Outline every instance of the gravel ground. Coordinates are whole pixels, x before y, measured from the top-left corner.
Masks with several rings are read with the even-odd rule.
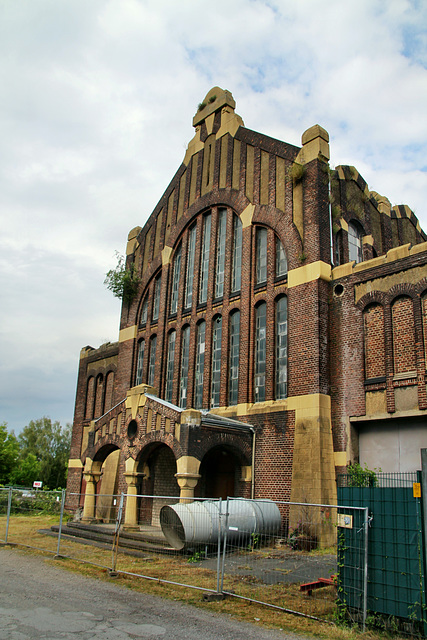
[[[135,592],[111,583],[107,583],[68,572],[59,566],[53,566],[42,558],[14,549],[0,547],[0,640],[129,640],[166,638],[170,640],[217,640],[231,638],[235,640],[299,640],[298,636],[278,631],[270,631],[257,626],[233,620],[226,616],[208,612],[177,602]]]

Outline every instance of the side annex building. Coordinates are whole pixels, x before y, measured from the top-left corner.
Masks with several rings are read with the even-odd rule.
[[[118,342],[81,350],[68,477],[69,502],[82,506],[84,520],[102,519],[102,510],[93,495],[127,493],[125,525],[157,524],[160,505],[137,500],[136,495],[175,496],[181,500],[235,496],[331,504],[336,502],[336,475],[354,460],[388,471],[405,471],[419,468],[421,447],[427,447],[427,238],[408,205],[391,206],[387,198],[371,190],[353,166],[329,167],[329,134],[318,124],[303,132],[301,146],[291,145],[245,128],[231,93],[216,87],[210,90],[193,119],[195,131],[182,163],[144,227],[129,231],[125,263],[139,278],[137,295],[122,304]]]

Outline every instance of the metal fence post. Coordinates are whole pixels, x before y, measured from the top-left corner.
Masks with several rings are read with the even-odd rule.
[[[117,514],[116,521],[114,536],[113,540],[112,557],[112,565],[111,569],[110,574],[115,574],[116,568],[118,548],[119,541],[120,529],[122,519],[123,511],[124,498],[124,494],[122,491],[120,498],[119,506]]]
[[[369,512],[368,508],[364,508],[364,561],[363,584],[363,597],[362,630],[365,631],[367,612],[367,599],[368,577],[368,540],[369,518]]]
[[[60,514],[60,520],[59,524],[58,537],[57,552],[56,557],[60,557],[60,547],[62,528],[64,510],[65,500],[66,490],[62,489],[61,503]]]
[[[221,580],[220,591],[222,594],[223,590],[224,575],[225,565],[225,558],[227,542],[228,521],[229,515],[229,497],[227,497],[226,505],[225,524],[224,531],[223,554],[222,561]]]
[[[5,543],[7,543],[10,517],[11,510],[12,494],[12,487],[9,487],[8,499],[7,514],[6,528],[5,539]]]
[[[218,533],[218,538],[217,561],[217,593],[219,593],[220,585],[221,560],[221,530],[222,508],[222,498],[219,498],[219,502]]]

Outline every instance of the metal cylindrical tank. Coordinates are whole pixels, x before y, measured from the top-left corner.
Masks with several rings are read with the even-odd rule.
[[[217,542],[219,530],[224,537],[226,522],[227,524],[227,539],[235,540],[240,537],[243,541],[253,534],[273,535],[279,531],[281,523],[280,511],[274,502],[269,500],[254,500],[234,499],[228,501],[228,520],[226,519],[227,501],[198,501],[162,507],[160,511],[160,522],[163,533],[170,545],[177,549],[182,549],[185,545],[196,544],[207,544]]]

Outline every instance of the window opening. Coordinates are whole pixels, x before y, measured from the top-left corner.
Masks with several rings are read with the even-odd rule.
[[[194,279],[195,245],[196,247],[196,227],[195,224],[188,232],[187,266],[186,278],[185,293],[185,298],[184,305],[186,309],[192,306],[193,283]]]
[[[183,331],[182,335],[181,354],[181,364],[180,387],[180,397],[179,406],[182,408],[186,408],[187,404],[188,370],[189,370],[189,350],[190,328],[188,325]]]
[[[281,297],[276,304],[276,399],[282,399],[287,397],[287,297]]]
[[[166,401],[170,402],[172,401],[174,369],[175,353],[176,335],[176,331],[172,331],[169,335],[168,340],[168,348],[167,365],[166,376],[165,399]]]
[[[241,287],[241,276],[242,254],[242,224],[240,219],[237,215],[233,215],[233,244],[232,267],[232,280],[231,291],[234,292],[240,291]]]
[[[195,409],[202,409],[203,399],[204,368],[205,352],[205,346],[206,324],[203,320],[197,327],[196,367],[195,368]]]
[[[207,300],[207,293],[209,269],[210,238],[211,232],[211,214],[207,214],[203,220],[203,237],[201,257],[200,278],[200,285],[199,302],[204,304]]]
[[[154,380],[155,369],[156,355],[156,347],[157,337],[153,336],[150,340],[150,352],[149,357],[148,380],[148,385],[153,386]]]
[[[256,309],[256,320],[255,353],[255,402],[260,402],[265,401],[265,385],[266,363],[266,304],[262,302]]]
[[[159,320],[158,319],[159,315],[160,303],[161,281],[161,274],[156,278],[155,283],[154,295],[153,308],[153,312],[152,317],[153,321]]]
[[[211,407],[215,407],[219,406],[220,398],[220,387],[221,365],[221,350],[222,328],[222,316],[217,316],[213,322],[212,358],[212,368],[211,391]]]
[[[180,244],[175,254],[172,283],[171,301],[170,310],[173,315],[177,312],[179,289],[180,272],[181,264],[181,246]]]
[[[280,239],[276,235],[276,277],[283,276],[287,274],[287,259],[285,250],[282,243]]]
[[[363,233],[360,227],[354,223],[349,223],[348,228],[348,239],[349,257],[349,261],[354,261],[359,264],[363,259],[362,252],[362,239]]]
[[[256,234],[256,283],[259,284],[265,282],[267,279],[267,228],[258,228]]]
[[[217,239],[217,251],[216,270],[215,293],[215,298],[223,297],[224,285],[225,252],[226,238],[226,216],[227,212],[226,209],[219,209],[218,214]]]
[[[240,311],[234,311],[230,317],[230,330],[229,365],[229,405],[233,405],[237,404],[238,398],[239,359],[239,349],[240,327]]]
[[[144,340],[141,340],[138,344],[137,364],[136,379],[135,383],[138,385],[142,383],[143,369],[145,342]]]

